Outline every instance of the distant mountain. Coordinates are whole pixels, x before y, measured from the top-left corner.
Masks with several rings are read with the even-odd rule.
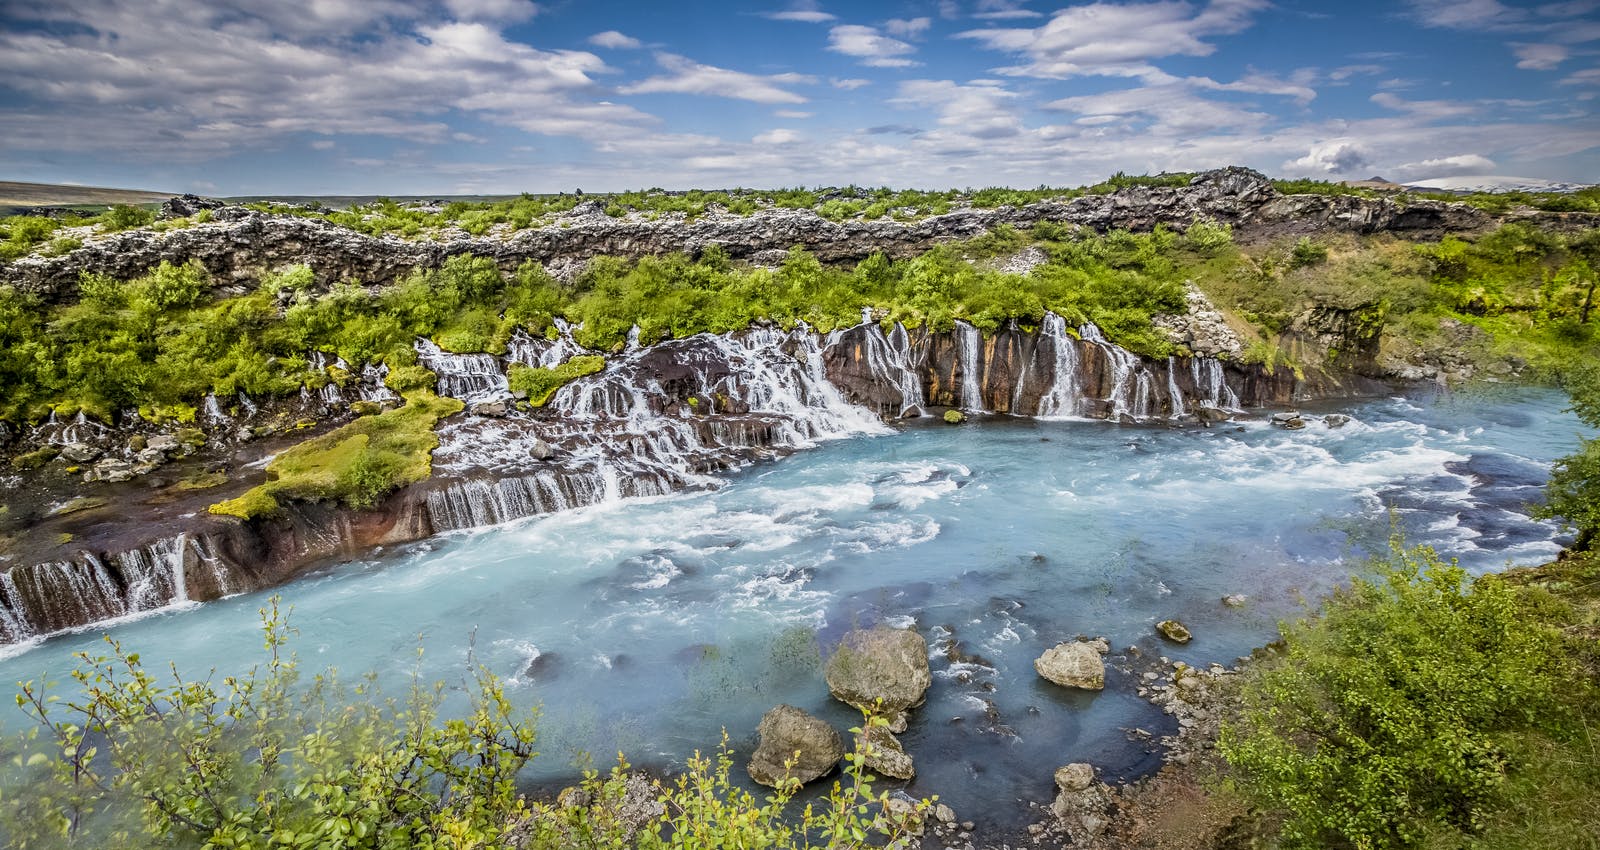
[[[1463,193],[1492,192],[1571,192],[1587,188],[1590,184],[1551,181],[1537,178],[1479,175],[1435,178],[1410,182],[1406,185],[1412,188]]]

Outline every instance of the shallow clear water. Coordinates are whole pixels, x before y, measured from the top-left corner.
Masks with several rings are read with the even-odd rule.
[[[1010,800],[1047,800],[1055,766],[1088,759],[1114,778],[1154,767],[1147,745],[1129,742],[1124,729],[1171,730],[1160,714],[1135,696],[1137,674],[1113,669],[1103,694],[1069,693],[1036,677],[1030,664],[1046,647],[1077,634],[1108,636],[1119,654],[1131,644],[1192,663],[1227,662],[1274,637],[1275,623],[1352,571],[1353,560],[1386,540],[1390,506],[1414,542],[1432,543],[1478,571],[1543,561],[1558,551],[1553,527],[1526,519],[1552,460],[1574,448],[1580,428],[1557,393],[1527,390],[1456,399],[1375,401],[1341,409],[1355,418],[1342,429],[1275,430],[1260,422],[1186,430],[1000,418],[959,427],[920,423],[893,435],[840,440],[736,476],[719,490],[605,505],[441,539],[337,567],[279,589],[300,633],[295,645],[307,666],[380,671],[397,688],[408,676],[420,633],[427,648],[424,677],[458,679],[473,633],[479,658],[510,681],[513,698],[543,705],[541,756],[529,776],[534,782],[570,776],[576,752],[593,752],[602,767],[619,748],[637,764],[670,766],[695,748],[714,748],[723,727],[746,753],[759,715],[781,701],[807,708],[846,728],[860,718],[829,699],[816,657],[854,625],[914,623],[934,645],[934,687],[903,739],[920,772],[913,793],[938,793],[965,818],[1008,827],[1022,816]],[[186,671],[240,670],[259,654],[258,593],[117,625],[115,635],[150,659],[178,658]],[[58,638],[0,661],[0,681],[64,677],[72,652],[95,646],[94,633]],[[1157,642],[1151,624],[1170,616],[1186,621],[1197,637],[1182,649]],[[1225,608],[1219,598],[1237,592],[1251,597],[1244,609]],[[942,649],[958,640],[967,660],[952,663]]]

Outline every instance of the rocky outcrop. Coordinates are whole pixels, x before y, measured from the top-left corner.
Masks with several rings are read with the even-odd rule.
[[[807,210],[767,209],[748,216],[708,215],[689,221],[679,216],[612,218],[581,206],[556,224],[506,235],[472,237],[462,233],[436,241],[410,241],[392,237],[374,237],[322,220],[229,207],[212,210],[211,222],[157,232],[143,228],[99,238],[63,257],[29,257],[0,265],[0,281],[55,301],[72,297],[81,270],[129,279],[166,260],[178,264],[194,259],[204,265],[220,287],[256,281],[262,273],[290,264],[309,263],[322,285],[353,278],[369,285],[389,283],[416,268],[436,267],[452,255],[470,254],[492,258],[508,271],[529,260],[560,268],[598,256],[636,257],[678,252],[694,254],[716,245],[733,258],[759,260],[765,254],[801,245],[825,262],[857,261],[877,252],[903,257],[924,251],[940,242],[976,237],[1001,224],[1026,228],[1043,220],[1104,231],[1114,228],[1147,230],[1159,224],[1182,229],[1200,218],[1230,224],[1240,231],[1273,234],[1332,230],[1359,233],[1391,232],[1423,237],[1482,229],[1494,223],[1492,216],[1463,204],[1313,195],[1281,196],[1263,175],[1244,168],[1229,168],[1199,174],[1188,187],[1131,187],[1114,193],[994,209],[960,209],[914,222],[885,220],[833,222]],[[176,199],[172,212],[202,205],[204,199]]]
[[[906,753],[901,743],[887,727],[873,724],[865,726],[856,738],[855,750],[863,755],[863,764],[878,775],[903,780],[913,779],[915,775],[913,758]]]
[[[926,640],[912,629],[875,628],[848,632],[827,663],[825,675],[829,690],[835,698],[864,712],[891,717],[921,704],[932,681]]]
[[[825,722],[794,706],[780,704],[763,716],[758,728],[759,742],[747,767],[752,780],[770,787],[778,787],[791,780],[804,784],[830,773],[845,754],[843,741],[837,730]]]
[[[1170,619],[1161,621],[1156,624],[1156,630],[1164,639],[1180,644],[1188,644],[1192,639],[1192,633],[1184,624],[1177,620]]]
[[[1103,657],[1110,647],[1102,640],[1094,641],[1070,641],[1059,644],[1045,651],[1033,664],[1040,676],[1058,685],[1085,690],[1103,690],[1105,683],[1105,665]]]

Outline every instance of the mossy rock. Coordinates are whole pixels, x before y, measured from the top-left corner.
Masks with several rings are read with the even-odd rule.
[[[363,400],[353,401],[349,406],[349,410],[354,416],[361,417],[377,415],[382,412],[383,408],[381,404],[375,401]]]
[[[960,424],[966,421],[967,417],[962,411],[954,409],[946,411],[943,415],[943,421],[949,424]]]
[[[60,450],[54,446],[45,446],[36,450],[14,457],[11,462],[13,468],[23,471],[37,469],[52,460],[60,454]]]

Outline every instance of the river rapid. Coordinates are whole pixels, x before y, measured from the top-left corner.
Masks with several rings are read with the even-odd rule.
[[[328,568],[278,589],[299,633],[293,644],[307,669],[335,666],[348,675],[374,669],[393,694],[403,692],[421,640],[423,679],[459,681],[471,650],[508,683],[513,700],[542,707],[540,755],[527,772],[530,784],[563,782],[591,755],[602,768],[621,750],[636,764],[670,769],[695,749],[713,749],[725,728],[736,751],[749,753],[761,713],[787,701],[848,729],[860,716],[829,698],[819,662],[847,629],[879,623],[916,627],[930,642],[935,683],[902,739],[918,768],[911,794],[939,794],[965,819],[1009,831],[1026,819],[1026,801],[1048,801],[1055,766],[1092,761],[1106,780],[1136,776],[1159,765],[1159,754],[1130,730],[1169,733],[1170,721],[1136,695],[1140,670],[1127,661],[1129,646],[1194,664],[1233,663],[1386,545],[1392,515],[1411,542],[1432,544],[1476,572],[1544,562],[1564,543],[1554,526],[1527,518],[1553,460],[1575,448],[1581,427],[1556,392],[1526,389],[1483,394],[1382,399],[1315,411],[1352,417],[1337,429],[1310,415],[1305,430],[1285,432],[1260,420],[1180,429],[1089,421],[983,417],[958,427],[927,419],[884,434],[847,437],[727,476],[714,489],[616,501],[441,537]],[[174,659],[185,674],[238,673],[260,657],[259,617],[266,592],[171,608],[110,627],[110,633],[149,659]],[[1114,647],[1104,693],[1068,692],[1037,677],[1031,661],[1052,644],[1079,635],[1106,636]],[[73,652],[97,650],[102,628],[5,648],[0,681],[67,680]],[[1180,648],[1154,637],[1154,622],[1181,619],[1196,637]],[[8,709],[3,724],[14,731],[25,719]],[[1230,593],[1248,597],[1243,608],[1221,604]]]

